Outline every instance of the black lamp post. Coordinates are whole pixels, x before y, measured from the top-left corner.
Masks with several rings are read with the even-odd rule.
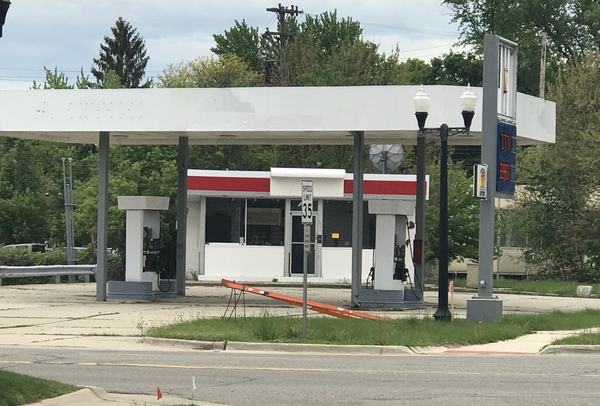
[[[10,1],[6,0],[0,0],[0,37],[2,37],[2,28],[5,22],[6,15],[11,3]]]
[[[439,249],[438,253],[439,259],[438,307],[433,317],[438,320],[451,320],[451,313],[448,307],[448,172],[447,168],[448,148],[448,137],[463,133],[468,135],[475,110],[477,98],[469,86],[460,98],[460,105],[464,122],[464,127],[450,127],[446,124],[442,124],[439,128],[425,128],[425,124],[428,114],[430,102],[429,96],[421,89],[414,98],[415,113],[421,135],[430,134],[439,134],[441,146],[440,155],[440,169],[439,236]]]

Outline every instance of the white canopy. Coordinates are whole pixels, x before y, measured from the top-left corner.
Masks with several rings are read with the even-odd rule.
[[[0,91],[0,136],[42,140],[66,143],[97,143],[99,131],[110,132],[110,144],[146,145],[177,144],[180,136],[188,137],[189,145],[240,144],[352,144],[351,131],[364,131],[365,144],[415,144],[418,126],[414,115],[413,99],[420,86],[370,86],[366,87],[306,87],[212,88],[170,89],[163,88],[103,90],[34,90]],[[517,116],[519,145],[555,142],[555,103],[518,93]],[[425,86],[425,90],[432,100],[427,127],[438,127],[444,123],[452,127],[463,127],[459,99],[465,88],[456,86]],[[450,144],[477,145],[481,144],[482,88],[472,88],[479,100],[470,135],[450,137]]]

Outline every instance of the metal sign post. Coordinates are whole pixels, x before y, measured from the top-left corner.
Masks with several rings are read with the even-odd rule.
[[[302,180],[302,189],[301,193],[302,197],[301,208],[301,221],[304,227],[304,246],[303,269],[303,338],[306,339],[307,335],[307,285],[308,265],[310,258],[310,253],[311,237],[310,232],[313,221],[313,181],[309,180]]]
[[[467,319],[471,321],[494,321],[502,319],[502,301],[493,295],[493,270],[495,235],[495,207],[497,184],[497,178],[508,184],[514,171],[513,161],[504,158],[514,158],[511,154],[514,145],[516,151],[516,134],[512,127],[499,127],[499,118],[508,121],[516,121],[517,75],[517,60],[518,48],[516,44],[495,35],[485,34],[484,39],[483,100],[482,115],[482,137],[481,160],[487,167],[487,197],[480,200],[479,248],[478,275],[478,295],[467,301]],[[501,155],[502,161],[502,174],[498,169],[498,145],[505,150]]]

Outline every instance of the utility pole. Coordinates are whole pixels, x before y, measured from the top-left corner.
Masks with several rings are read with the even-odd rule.
[[[281,3],[276,7],[267,8],[266,11],[277,13],[278,23],[278,31],[272,32],[267,28],[266,32],[263,35],[263,37],[277,37],[277,41],[279,45],[280,54],[279,57],[279,64],[284,66],[282,59],[283,57],[281,52],[286,45],[291,34],[289,34],[286,28],[286,15],[293,15],[295,16],[304,12],[298,9],[298,6],[290,6],[292,7],[282,6]],[[274,65],[276,61],[272,60],[267,60],[265,63],[265,84],[270,84],[272,78]]]
[[[265,36],[277,36],[280,48],[280,49],[284,48],[287,44],[288,39],[290,35],[286,29],[286,15],[293,15],[295,16],[304,12],[300,11],[297,6],[292,5],[291,7],[283,6],[282,7],[281,3],[276,7],[267,8],[266,11],[273,12],[277,14],[278,22],[278,32],[272,32],[267,29]]]
[[[545,82],[546,60],[547,36],[546,32],[541,32],[541,54],[540,71],[539,94],[539,98],[544,99],[545,95]]]
[[[63,179],[64,193],[65,218],[66,228],[66,236],[67,262],[70,266],[76,264],[74,249],[73,216],[72,185],[72,158],[68,158],[69,170],[69,180],[67,183],[67,176],[65,164],[65,158],[62,158]],[[70,278],[75,278],[70,276]]]

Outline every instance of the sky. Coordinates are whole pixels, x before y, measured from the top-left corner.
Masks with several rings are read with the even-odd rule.
[[[0,90],[29,89],[34,80],[41,84],[44,80],[44,67],[64,73],[69,79],[69,84],[73,84],[81,70],[93,80],[90,70],[105,36],[112,37],[111,30],[119,16],[129,22],[145,40],[147,53],[150,58],[146,70],[146,76],[156,78],[168,64],[212,55],[210,48],[214,46],[213,34],[221,34],[239,21],[245,20],[248,25],[258,28],[261,33],[268,29],[276,31],[276,14],[265,10],[270,7],[277,7],[278,2],[266,0],[21,0],[11,0],[0,42]],[[296,6],[305,13],[315,16],[327,11],[337,11],[338,18],[349,17],[361,23],[364,38],[379,45],[380,51],[389,53],[397,46],[400,51],[400,60],[419,58],[429,62],[431,58],[453,50],[460,51],[461,47],[453,47],[459,39],[458,25],[451,22],[451,11],[441,4],[442,0],[302,0],[294,3],[280,3],[284,6]]]

